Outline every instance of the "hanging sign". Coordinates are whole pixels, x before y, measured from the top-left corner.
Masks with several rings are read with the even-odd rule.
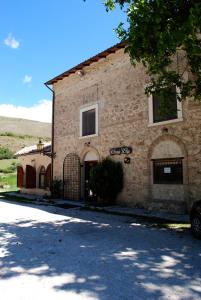
[[[121,147],[111,148],[110,151],[110,155],[119,155],[124,154],[128,155],[128,154],[132,153],[132,147],[123,146]]]

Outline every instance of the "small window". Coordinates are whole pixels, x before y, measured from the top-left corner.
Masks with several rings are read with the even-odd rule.
[[[94,109],[87,111],[83,112],[82,121],[82,136],[92,135],[96,133],[95,130],[95,109]]]
[[[162,159],[153,161],[153,183],[156,184],[183,184],[183,175],[182,158],[179,158],[175,159],[170,159],[164,160]]]
[[[166,99],[162,94],[153,94],[153,121],[154,123],[164,121],[170,120],[177,119],[178,116],[177,111],[178,110],[177,106],[176,87],[175,87],[173,88],[172,88],[169,95],[168,95]]]
[[[85,136],[89,136],[97,134],[97,125],[98,127],[97,120],[97,105],[92,105],[94,106],[89,106],[91,107],[81,109],[80,114],[80,136],[84,137]]]
[[[149,104],[149,124],[150,126],[159,124],[163,122],[171,123],[172,122],[184,120],[182,118],[182,103],[177,98],[177,94],[179,93],[179,89],[176,87],[174,87],[170,89],[172,90],[165,89],[165,93],[154,93],[148,98]]]

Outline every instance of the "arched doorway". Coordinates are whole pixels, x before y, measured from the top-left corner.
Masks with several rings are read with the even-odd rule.
[[[26,188],[36,188],[36,170],[33,166],[27,165],[26,166]]]
[[[70,153],[65,157],[63,165],[63,195],[64,199],[75,200],[80,200],[80,160],[78,155],[74,153]]]
[[[18,188],[22,188],[24,185],[24,171],[22,166],[18,166],[17,169],[17,186]]]
[[[46,171],[44,166],[41,166],[39,174],[39,188],[44,189],[45,187],[45,177]]]
[[[45,175],[45,186],[46,188],[50,188],[51,184],[51,165],[50,163],[47,167]]]
[[[83,185],[83,192],[82,192],[84,200],[90,202],[95,202],[96,200],[96,196],[92,191],[89,186],[90,174],[91,170],[96,166],[99,160],[99,158],[96,152],[92,150],[89,150],[85,155],[83,161],[83,175],[82,173],[83,182],[82,187]]]

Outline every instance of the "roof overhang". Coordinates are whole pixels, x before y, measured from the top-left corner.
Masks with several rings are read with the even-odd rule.
[[[126,40],[125,42],[121,42],[105,50],[83,62],[65,72],[61,74],[46,82],[45,85],[51,85],[76,72],[81,70],[85,67],[88,66],[93,63],[98,61],[103,58],[105,58],[110,54],[114,53],[118,50],[126,47]]]

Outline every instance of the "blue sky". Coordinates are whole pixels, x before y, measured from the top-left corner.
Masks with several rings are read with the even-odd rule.
[[[46,88],[43,83],[73,66],[118,42],[118,40],[113,30],[121,20],[125,21],[125,15],[118,9],[113,12],[107,13],[101,0],[88,0],[84,3],[83,0],[17,0],[1,1],[0,19],[0,115],[5,115],[28,118],[41,119],[42,113],[39,118],[39,110],[45,111],[49,116],[44,118],[44,121],[50,120],[51,101],[51,94]]]

